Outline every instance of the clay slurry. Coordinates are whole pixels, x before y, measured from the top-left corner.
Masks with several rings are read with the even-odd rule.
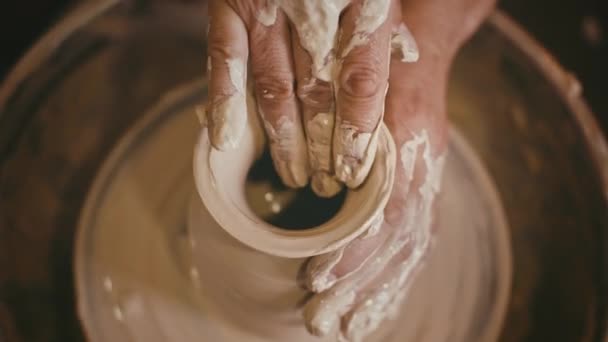
[[[249,171],[245,187],[246,199],[252,211],[265,221],[277,227],[290,230],[296,230],[312,228],[329,221],[340,209],[344,202],[346,191],[344,190],[332,198],[322,198],[315,195],[310,186],[300,189],[291,189],[283,185],[273,166],[269,152],[265,151],[261,158],[257,160]]]

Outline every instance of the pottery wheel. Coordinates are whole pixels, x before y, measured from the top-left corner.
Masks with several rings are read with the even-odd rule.
[[[188,203],[194,191],[191,162],[193,148],[199,128],[194,106],[200,102],[205,90],[199,85],[165,99],[130,130],[117,145],[101,169],[88,196],[80,221],[75,255],[78,308],[89,341],[160,341],[257,341],[243,332],[231,331],[230,326],[214,319],[200,286],[204,279],[182,267],[183,251],[176,250],[175,240],[183,239],[187,246],[186,225]],[[388,340],[425,342],[454,341],[495,341],[500,331],[510,289],[511,264],[510,245],[507,226],[499,200],[490,178],[471,149],[457,132],[452,131],[450,147],[439,204],[439,232],[432,251],[403,305],[402,315],[392,323],[397,328]]]

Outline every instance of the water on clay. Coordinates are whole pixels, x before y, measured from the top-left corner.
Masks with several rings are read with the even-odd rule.
[[[187,229],[188,205],[196,195],[192,175],[192,151],[200,129],[194,111],[204,90],[196,88],[162,109],[150,112],[118,143],[100,170],[87,199],[78,231],[75,256],[79,310],[89,342],[243,341],[254,342],[269,341],[253,337],[213,319],[213,309],[204,293],[205,269],[197,268],[193,258],[205,237]],[[472,149],[460,135],[453,133],[444,174],[442,192],[438,198],[438,232],[433,249],[413,284],[400,316],[394,322],[393,337],[382,341],[451,342],[494,342],[503,317],[510,288],[510,250],[507,224],[493,184]],[[301,216],[322,207],[328,210],[316,220],[325,220],[340,208],[339,198],[321,207],[308,189],[296,194],[281,187],[277,179],[270,181],[257,177],[257,164],[250,176],[250,192],[252,206],[262,203],[266,207],[255,211],[276,225],[297,229],[316,224],[308,218],[291,221],[268,213],[267,192],[278,198],[284,212],[292,211]],[[306,337],[297,341],[328,342],[334,340]],[[267,157],[261,161],[260,168],[271,168]],[[302,336],[307,336],[302,326]]]
[[[245,190],[245,194],[248,205],[254,213],[265,221],[277,227],[292,230],[304,229],[318,226],[330,220],[341,208],[345,199],[346,191],[344,190],[332,198],[322,198],[315,195],[310,186],[299,189],[292,189],[285,186],[281,181],[273,166],[270,154],[267,149],[263,154],[253,165],[248,174]]]

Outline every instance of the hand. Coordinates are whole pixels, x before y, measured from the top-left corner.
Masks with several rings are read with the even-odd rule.
[[[208,66],[210,70],[209,106],[207,117],[212,145],[221,150],[236,146],[246,123],[245,81],[249,64],[260,115],[270,142],[270,149],[276,170],[285,184],[291,187],[304,187],[311,177],[312,189],[320,196],[330,197],[338,193],[344,184],[350,187],[357,187],[363,182],[372,164],[376,149],[376,135],[384,110],[384,102],[388,84],[389,58],[392,32],[399,27],[398,0],[338,0],[211,0],[210,4],[209,57]],[[404,59],[416,59],[415,47],[405,46]],[[402,42],[412,42],[403,36]]]
[[[413,64],[405,64],[393,57],[390,67],[389,90],[387,95],[385,120],[396,142],[398,159],[394,187],[382,223],[340,250],[311,258],[305,271],[306,285],[314,294],[304,307],[304,318],[310,332],[316,335],[326,335],[338,326],[343,339],[357,342],[374,331],[383,320],[398,313],[409,288],[432,244],[433,234],[433,201],[439,189],[446,146],[446,92],[449,68],[453,57],[461,43],[474,31],[494,3],[490,0],[403,0],[402,14],[417,40],[420,51],[420,60]]]
[[[311,258],[306,271],[308,287],[316,294],[307,302],[304,313],[307,326],[313,334],[324,335],[339,323],[342,336],[351,340],[359,340],[374,330],[384,318],[397,310],[432,241],[432,210],[434,198],[438,190],[446,141],[445,95],[449,66],[458,47],[476,28],[492,6],[495,0],[412,0],[394,1],[372,0],[354,1],[343,11],[340,23],[341,37],[336,51],[331,51],[338,27],[337,17],[315,6],[329,1],[275,1],[283,11],[264,1],[215,0],[210,2],[211,24],[209,35],[210,51],[210,106],[207,117],[213,145],[221,149],[235,146],[245,125],[244,94],[247,62],[249,58],[259,110],[269,138],[275,167],[286,184],[293,187],[305,186],[311,174],[313,188],[319,195],[330,196],[340,190],[341,182],[355,188],[364,179],[375,152],[373,137],[386,104],[385,122],[389,126],[398,148],[397,170],[394,188],[380,224],[339,251]],[[390,79],[387,66],[389,34],[404,20],[419,43],[420,62],[406,65],[401,60],[408,53],[390,59]],[[388,17],[369,25],[374,29],[361,30],[358,23],[371,23],[374,18],[361,15],[366,5],[384,3],[390,6]],[[309,26],[311,39],[299,40],[305,30],[298,23],[306,23],[318,17],[327,18],[326,25]],[[312,49],[309,42],[319,42],[320,48]],[[384,103],[387,80],[390,86]],[[284,4],[300,4],[299,9]]]

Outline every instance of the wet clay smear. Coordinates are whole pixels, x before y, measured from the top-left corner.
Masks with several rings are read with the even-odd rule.
[[[269,151],[265,151],[261,158],[254,163],[248,174],[245,186],[245,194],[248,205],[255,214],[271,225],[288,230],[299,230],[312,228],[320,225],[328,221],[337,214],[344,202],[346,194],[345,189],[332,198],[322,198],[315,195],[310,186],[299,189],[292,189],[285,186],[281,181],[273,166]]]

